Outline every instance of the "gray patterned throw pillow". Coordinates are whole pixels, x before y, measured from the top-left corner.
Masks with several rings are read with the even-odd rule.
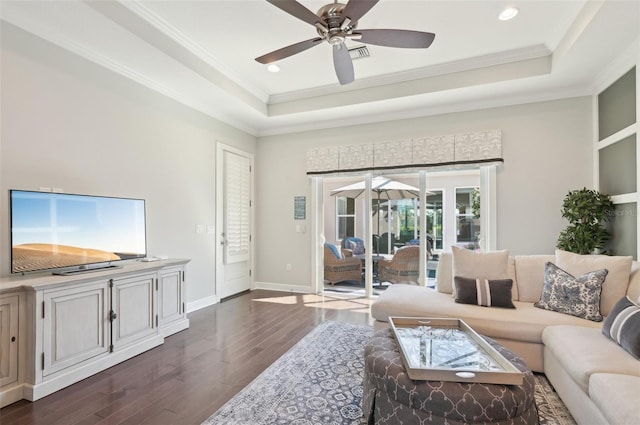
[[[631,301],[628,296],[625,296],[615,305],[609,316],[605,319],[602,330],[605,335],[617,343],[628,352],[633,355],[636,359],[640,360],[640,306]]]
[[[558,312],[598,322],[603,320],[600,310],[600,300],[603,284],[608,273],[607,268],[590,272],[578,277],[572,275],[561,269],[551,262],[546,262],[545,267],[544,284],[541,299],[533,305],[540,308]]]

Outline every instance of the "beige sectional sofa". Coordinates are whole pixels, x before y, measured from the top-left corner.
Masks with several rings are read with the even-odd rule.
[[[496,340],[520,355],[533,371],[544,372],[579,424],[640,424],[640,361],[602,333],[602,323],[535,307],[534,303],[540,300],[544,284],[545,263],[557,263],[558,256],[575,255],[560,251],[553,255],[532,255],[508,257],[506,276],[513,280],[512,296],[515,309],[490,307],[456,303],[453,296],[453,261],[451,253],[443,253],[440,258],[435,289],[403,284],[390,286],[372,305],[371,314],[377,321],[386,322],[390,316],[449,317],[462,318],[477,331]],[[600,311],[606,316],[621,297],[626,296],[637,302],[640,297],[640,263],[632,261],[631,273],[622,277],[612,270],[602,288]],[[591,269],[601,268],[603,257],[581,256],[578,267],[590,269],[589,260],[597,261]]]

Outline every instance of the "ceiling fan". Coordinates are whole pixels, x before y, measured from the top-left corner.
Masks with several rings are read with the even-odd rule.
[[[334,67],[340,84],[345,85],[354,81],[354,71],[351,57],[345,43],[345,39],[354,39],[366,44],[371,44],[390,47],[411,48],[428,48],[433,42],[435,34],[426,32],[408,30],[388,29],[357,29],[358,20],[368,12],[379,0],[350,0],[345,4],[335,2],[321,7],[316,14],[295,0],[266,0],[270,3],[293,16],[316,27],[319,37],[313,38],[293,44],[266,54],[255,59],[259,63],[268,64],[299,53],[326,41],[333,46],[333,57]]]

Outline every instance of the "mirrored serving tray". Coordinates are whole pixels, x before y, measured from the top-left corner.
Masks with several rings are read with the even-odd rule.
[[[513,385],[521,385],[524,374],[461,319],[405,317],[390,317],[389,321],[400,350],[409,378],[416,380],[431,380],[486,383]]]

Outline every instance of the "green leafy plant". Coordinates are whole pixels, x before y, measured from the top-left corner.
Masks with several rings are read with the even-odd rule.
[[[472,211],[474,215],[475,218],[480,218],[480,210],[481,206],[480,195],[480,190],[477,186],[473,189],[472,198]]]
[[[560,233],[556,246],[560,249],[580,254],[591,254],[598,250],[603,250],[606,242],[610,239],[610,235],[604,223],[610,219],[614,206],[608,195],[603,194],[597,191],[584,188],[583,189],[570,191],[566,196],[563,203],[562,216],[569,221],[569,226]]]

